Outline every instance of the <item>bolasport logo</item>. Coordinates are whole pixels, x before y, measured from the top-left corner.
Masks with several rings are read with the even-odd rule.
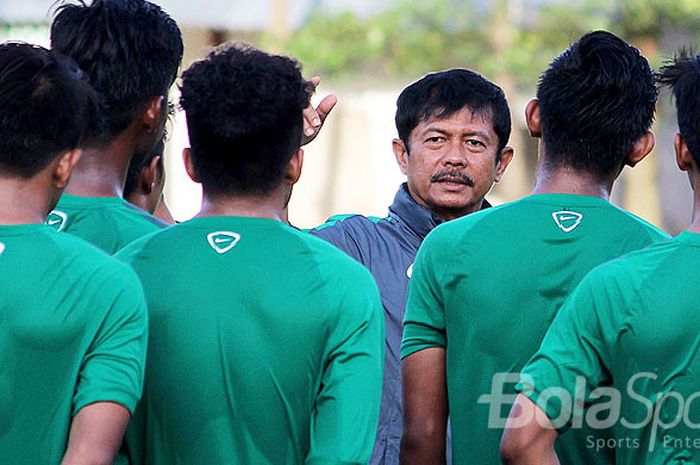
[[[630,377],[623,392],[613,387],[597,387],[589,392],[586,377],[576,376],[573,390],[555,386],[549,387],[538,392],[537,405],[548,413],[558,412],[558,416],[539,426],[546,428],[561,428],[567,425],[572,429],[581,429],[584,425],[593,430],[605,430],[619,425],[628,430],[645,430],[644,437],[648,438],[648,450],[651,454],[660,443],[667,448],[691,448],[700,449],[700,391],[686,397],[675,391],[659,392],[649,397],[647,388],[650,382],[657,380],[658,374],[651,372],[641,372]],[[533,393],[535,384],[531,376],[517,373],[497,373],[492,377],[491,392],[480,396],[477,403],[489,405],[488,428],[504,429],[509,417],[503,416],[504,406],[511,406],[517,397],[512,388],[517,383],[525,395]],[[641,448],[639,438],[604,439],[588,436],[586,440],[587,447],[599,450],[606,448]],[[509,428],[517,428],[529,423],[534,419],[525,412],[520,412],[519,416],[510,419]],[[677,437],[665,433],[680,425],[699,432],[692,437]],[[622,410],[623,401],[638,403],[632,408],[625,411],[634,411],[634,418],[624,417]]]

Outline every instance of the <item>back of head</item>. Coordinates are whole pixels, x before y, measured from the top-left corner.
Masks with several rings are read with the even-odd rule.
[[[183,45],[180,31],[176,23],[155,4],[142,0],[95,0],[88,6],[81,0],[81,4],[66,4],[59,7],[51,28],[51,40],[52,48],[73,58],[89,77],[91,83],[103,96],[106,105],[108,130],[103,139],[108,141],[128,127],[150,98],[167,95],[169,88],[174,82],[183,52]]]
[[[541,77],[537,92],[540,108],[542,135],[546,147],[548,167],[554,169],[564,167],[591,174],[600,179],[606,179],[620,170],[634,143],[649,130],[653,121],[657,92],[653,73],[648,62],[638,50],[611,33],[604,31],[596,31],[585,35],[555,59]]]
[[[467,107],[474,113],[491,118],[494,131],[499,138],[498,153],[507,145],[511,129],[511,115],[504,93],[502,89],[478,74],[465,69],[452,69],[429,74],[405,88],[398,97],[395,122],[399,137],[408,149],[411,132],[422,121],[432,118],[444,118],[450,116]]]
[[[700,166],[700,55],[694,56],[688,51],[682,51],[672,62],[662,68],[659,77],[659,82],[671,88],[675,97],[676,102],[679,130],[696,164]]]
[[[195,63],[183,73],[181,91],[181,105],[186,114],[193,164],[205,192],[210,194],[263,195],[278,187],[284,176],[286,167],[295,151],[300,147],[303,126],[302,111],[308,104],[312,85],[302,77],[299,63],[289,57],[270,55],[247,45],[231,44],[214,50],[203,60]]]
[[[62,153],[79,147],[83,141],[101,130],[100,124],[102,115],[97,94],[88,83],[82,72],[71,59],[40,47],[22,43],[0,43],[0,175],[30,178],[47,166]]]

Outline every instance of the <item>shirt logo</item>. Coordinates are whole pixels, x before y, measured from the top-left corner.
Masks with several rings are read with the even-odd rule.
[[[0,255],[2,255],[6,248],[5,244],[1,242],[0,243]]]
[[[409,279],[411,279],[413,270],[413,262],[408,268],[406,271],[406,274]]]
[[[583,217],[581,213],[565,210],[552,213],[553,220],[560,229],[567,233],[573,230],[580,224]]]
[[[54,229],[59,232],[63,230],[66,224],[67,218],[67,214],[61,211],[53,210],[48,216],[46,220],[46,224]]]
[[[240,235],[234,232],[222,231],[219,231],[208,234],[207,239],[210,246],[219,254],[224,254],[233,248],[240,240]]]

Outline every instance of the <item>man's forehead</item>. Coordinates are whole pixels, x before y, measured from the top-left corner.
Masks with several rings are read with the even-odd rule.
[[[493,121],[493,110],[489,107],[485,107],[478,109],[474,109],[466,105],[460,109],[450,113],[446,113],[443,109],[438,109],[423,117],[419,122],[415,129],[422,130],[426,130],[433,126],[454,125],[468,124],[469,125],[482,125],[487,127],[489,131],[495,133]]]

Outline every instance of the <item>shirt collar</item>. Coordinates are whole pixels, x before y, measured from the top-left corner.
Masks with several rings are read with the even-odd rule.
[[[416,203],[408,190],[407,183],[403,183],[395,196],[393,204],[389,208],[390,215],[403,223],[417,235],[421,240],[433,229],[446,221],[434,214],[431,210]],[[482,204],[482,209],[492,207],[485,198]]]

